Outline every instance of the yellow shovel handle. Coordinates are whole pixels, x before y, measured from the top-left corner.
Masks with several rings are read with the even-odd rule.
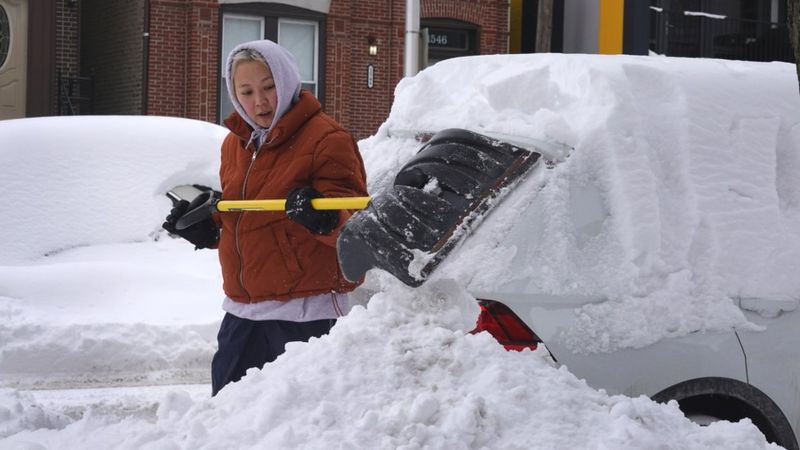
[[[285,210],[285,199],[273,199],[271,200],[224,200],[217,202],[216,209],[223,212],[236,211],[281,211]],[[321,210],[365,209],[371,197],[335,197],[333,198],[317,198],[311,200],[311,204],[314,209]]]

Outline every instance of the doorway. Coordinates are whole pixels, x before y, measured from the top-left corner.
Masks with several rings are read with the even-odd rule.
[[[28,0],[0,0],[0,120],[25,117],[26,109],[26,98],[27,56]]]

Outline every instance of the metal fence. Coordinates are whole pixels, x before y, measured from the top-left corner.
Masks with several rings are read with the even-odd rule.
[[[671,11],[665,8],[656,8],[652,7],[650,11],[650,50],[656,53],[671,56],[701,57],[758,61],[777,61],[794,62],[794,57],[786,24],[733,18],[717,15],[688,11]]]
[[[58,93],[57,110],[57,115],[65,115],[92,114],[94,103],[94,76],[85,77],[75,76],[65,76],[59,71],[57,75],[57,89]]]

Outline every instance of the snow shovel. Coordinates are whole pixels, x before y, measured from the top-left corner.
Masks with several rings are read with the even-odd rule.
[[[476,225],[524,175],[539,164],[541,153],[520,147],[463,129],[449,129],[437,132],[397,174],[392,187],[373,198],[366,208],[354,214],[344,226],[337,240],[337,250],[340,267],[345,278],[351,281],[360,280],[368,270],[374,267],[385,270],[409,286],[416,287],[421,285],[458,242],[470,232],[472,224]]]
[[[191,209],[176,222],[176,229],[181,230],[189,227],[206,219],[216,212],[257,211],[284,211],[286,199],[248,200],[220,200],[214,191],[210,190],[200,193],[192,202]],[[335,197],[333,198],[319,198],[311,200],[311,204],[314,209],[323,210],[357,209],[365,208],[371,197]]]

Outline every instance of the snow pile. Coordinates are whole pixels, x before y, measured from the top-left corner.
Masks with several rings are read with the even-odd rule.
[[[69,422],[66,418],[57,414],[49,413],[36,403],[32,395],[0,387],[0,438],[4,438],[24,430],[49,429],[56,429],[66,426]],[[0,442],[0,448],[6,445]]]
[[[216,348],[216,333],[221,315],[219,306],[223,296],[216,252],[196,252],[182,241],[165,238],[156,242],[104,245],[98,245],[70,250],[32,263],[0,267],[0,379],[0,383],[11,386],[48,388],[172,382],[208,381],[211,357]]]
[[[671,448],[705,448],[748,449],[771,448],[748,420],[738,424],[723,422],[702,428],[685,418],[675,404],[656,404],[646,398],[611,397],[590,388],[567,371],[553,367],[545,350],[506,353],[488,334],[468,335],[477,315],[476,300],[453,281],[433,281],[416,290],[396,284],[388,291],[374,295],[367,309],[358,306],[332,330],[331,334],[307,343],[292,343],[283,356],[262,370],[251,370],[243,380],[227,387],[214,399],[194,402],[188,394],[175,391],[162,398],[153,423],[133,418],[109,424],[107,417],[89,415],[58,430],[17,425],[18,432],[0,444],[9,447],[38,444],[50,448],[294,448],[317,449],[343,448],[604,448],[627,449],[656,448],[668,442]]]
[[[391,115],[376,136],[361,143],[375,192],[380,190],[420,145],[413,135],[457,126],[522,145],[535,143],[534,139],[563,143],[575,149],[554,169],[537,174],[520,186],[440,268],[434,276],[463,280],[472,291],[597,296],[609,301],[580,308],[575,326],[564,333],[573,350],[609,351],[622,347],[640,347],[669,336],[748,325],[734,302],[753,297],[775,302],[775,311],[796,308],[800,293],[800,235],[800,102],[794,64],[691,59],[588,55],[499,55],[446,60],[399,84]],[[593,212],[601,221],[586,228],[582,217]]]
[[[0,216],[0,229],[4,231],[3,251],[0,255],[0,264],[14,264],[77,246],[122,242],[151,240],[152,234],[159,229],[171,202],[163,195],[175,185],[197,183],[218,187],[219,148],[228,130],[216,125],[194,120],[163,117],[99,117],[56,117],[0,121],[0,134],[3,144],[0,148],[0,161],[4,191],[9,197],[5,213]]]

